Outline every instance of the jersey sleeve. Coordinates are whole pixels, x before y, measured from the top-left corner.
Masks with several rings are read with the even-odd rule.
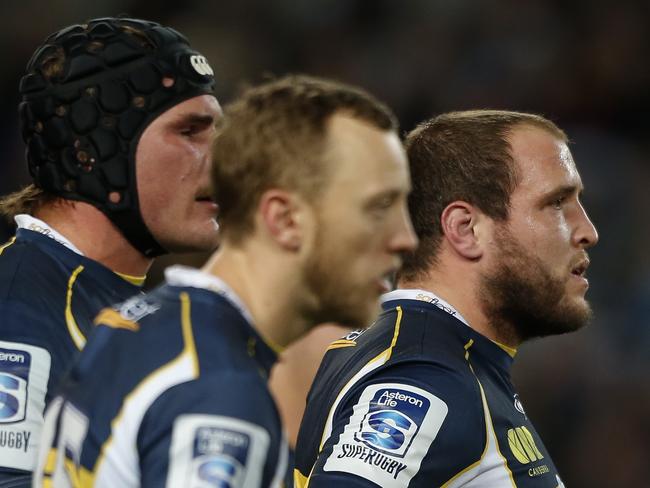
[[[49,395],[48,389],[52,378],[57,373],[53,365],[49,337],[46,331],[39,335],[44,329],[40,326],[39,318],[25,308],[5,302],[0,304],[0,316],[2,333],[0,337],[0,486],[14,486],[9,480],[14,480],[16,486],[29,486],[29,474],[34,468],[43,421],[43,414]]]
[[[470,383],[455,371],[429,364],[414,364],[393,365],[360,381],[352,387],[332,413],[323,435],[318,457],[309,477],[309,488],[336,487],[340,488],[351,487],[411,488],[441,486],[480,458],[485,446],[486,436],[480,389],[477,382]]]
[[[194,486],[223,486],[247,488],[281,486],[286,472],[288,448],[282,435],[277,414],[269,394],[262,383],[245,375],[225,375],[219,378],[212,377],[186,383],[170,389],[155,402],[143,420],[138,438],[142,488]]]

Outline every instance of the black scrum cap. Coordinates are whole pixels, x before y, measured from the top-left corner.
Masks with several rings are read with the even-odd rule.
[[[202,94],[212,94],[214,86],[213,72],[205,58],[191,48],[186,38],[176,31],[153,22],[126,18],[99,18],[82,25],[72,25],[48,37],[32,56],[20,85],[22,100],[19,107],[23,138],[27,146],[26,156],[30,173],[36,185],[46,191],[68,199],[88,202],[103,211],[140,252],[151,257],[165,252],[144,224],[140,211],[137,190],[135,166],[136,147],[145,128],[164,111],[186,100]],[[47,68],[59,62],[60,69]],[[164,78],[172,79],[174,83],[163,83]]]

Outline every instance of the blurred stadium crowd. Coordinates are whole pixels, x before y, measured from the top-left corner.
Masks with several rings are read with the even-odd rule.
[[[600,243],[591,252],[589,295],[596,315],[594,325],[576,334],[524,345],[514,368],[515,381],[529,416],[533,419],[568,486],[589,488],[650,487],[650,196],[650,1],[538,0],[409,0],[310,0],[171,1],[129,0],[8,1],[0,6],[5,27],[0,33],[2,64],[0,108],[0,194],[5,194],[28,182],[17,120],[17,85],[29,56],[45,35],[69,23],[122,12],[176,26],[209,58],[218,79],[217,93],[222,102],[229,100],[243,83],[289,72],[305,72],[362,85],[397,110],[404,132],[435,113],[468,108],[497,108],[538,112],[557,122],[571,137],[572,149],[586,187],[584,203],[600,233]],[[160,278],[160,267],[180,258],[174,255],[158,262],[150,275],[150,286]],[[14,230],[4,222],[0,227],[0,241],[4,241]]]

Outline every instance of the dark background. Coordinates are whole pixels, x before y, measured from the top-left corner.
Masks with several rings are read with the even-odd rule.
[[[0,111],[0,194],[8,193],[28,182],[16,116],[18,80],[31,53],[51,31],[94,17],[126,13],[171,25],[187,35],[195,47],[208,57],[215,71],[221,103],[231,100],[243,82],[257,82],[267,74],[303,72],[360,84],[395,108],[405,132],[418,122],[440,112],[472,108],[497,108],[541,112],[566,130],[586,187],[584,203],[600,233],[600,243],[591,251],[590,296],[597,318],[589,328],[574,334],[523,345],[515,365],[515,381],[529,416],[534,420],[569,488],[650,488],[650,226],[650,136],[650,1],[536,0],[280,0],[200,1],[73,0],[67,1],[3,0],[0,9],[4,27],[0,33],[1,84]],[[180,259],[171,255],[150,272],[151,285],[159,279],[162,265]],[[0,226],[0,241],[14,232],[9,226]]]

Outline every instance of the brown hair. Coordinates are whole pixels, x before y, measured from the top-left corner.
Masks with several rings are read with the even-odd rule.
[[[405,257],[404,263],[399,275],[400,279],[413,280],[423,275],[436,261],[437,254],[443,234],[440,217],[445,207],[453,201],[462,200],[475,206],[482,212],[493,219],[502,221],[508,218],[510,197],[518,182],[518,177],[511,153],[508,136],[517,126],[526,125],[542,129],[564,141],[568,140],[565,133],[552,122],[539,115],[507,111],[487,110],[475,110],[443,114],[422,123],[407,136],[406,145],[413,185],[409,200],[409,207],[415,231],[419,239],[419,248]]]
[[[329,172],[324,156],[328,120],[336,113],[345,113],[382,130],[396,130],[397,125],[393,114],[388,108],[363,90],[332,81],[305,76],[292,75],[246,90],[240,98],[225,108],[225,121],[215,142],[213,161],[213,182],[223,236],[237,242],[252,230],[255,209],[263,192],[273,187],[296,191],[311,201],[318,197]]]
[[[13,219],[16,215],[25,213],[34,215],[39,208],[60,198],[37,187],[33,183],[21,189],[0,198],[0,216],[4,217],[8,222],[13,223]]]

